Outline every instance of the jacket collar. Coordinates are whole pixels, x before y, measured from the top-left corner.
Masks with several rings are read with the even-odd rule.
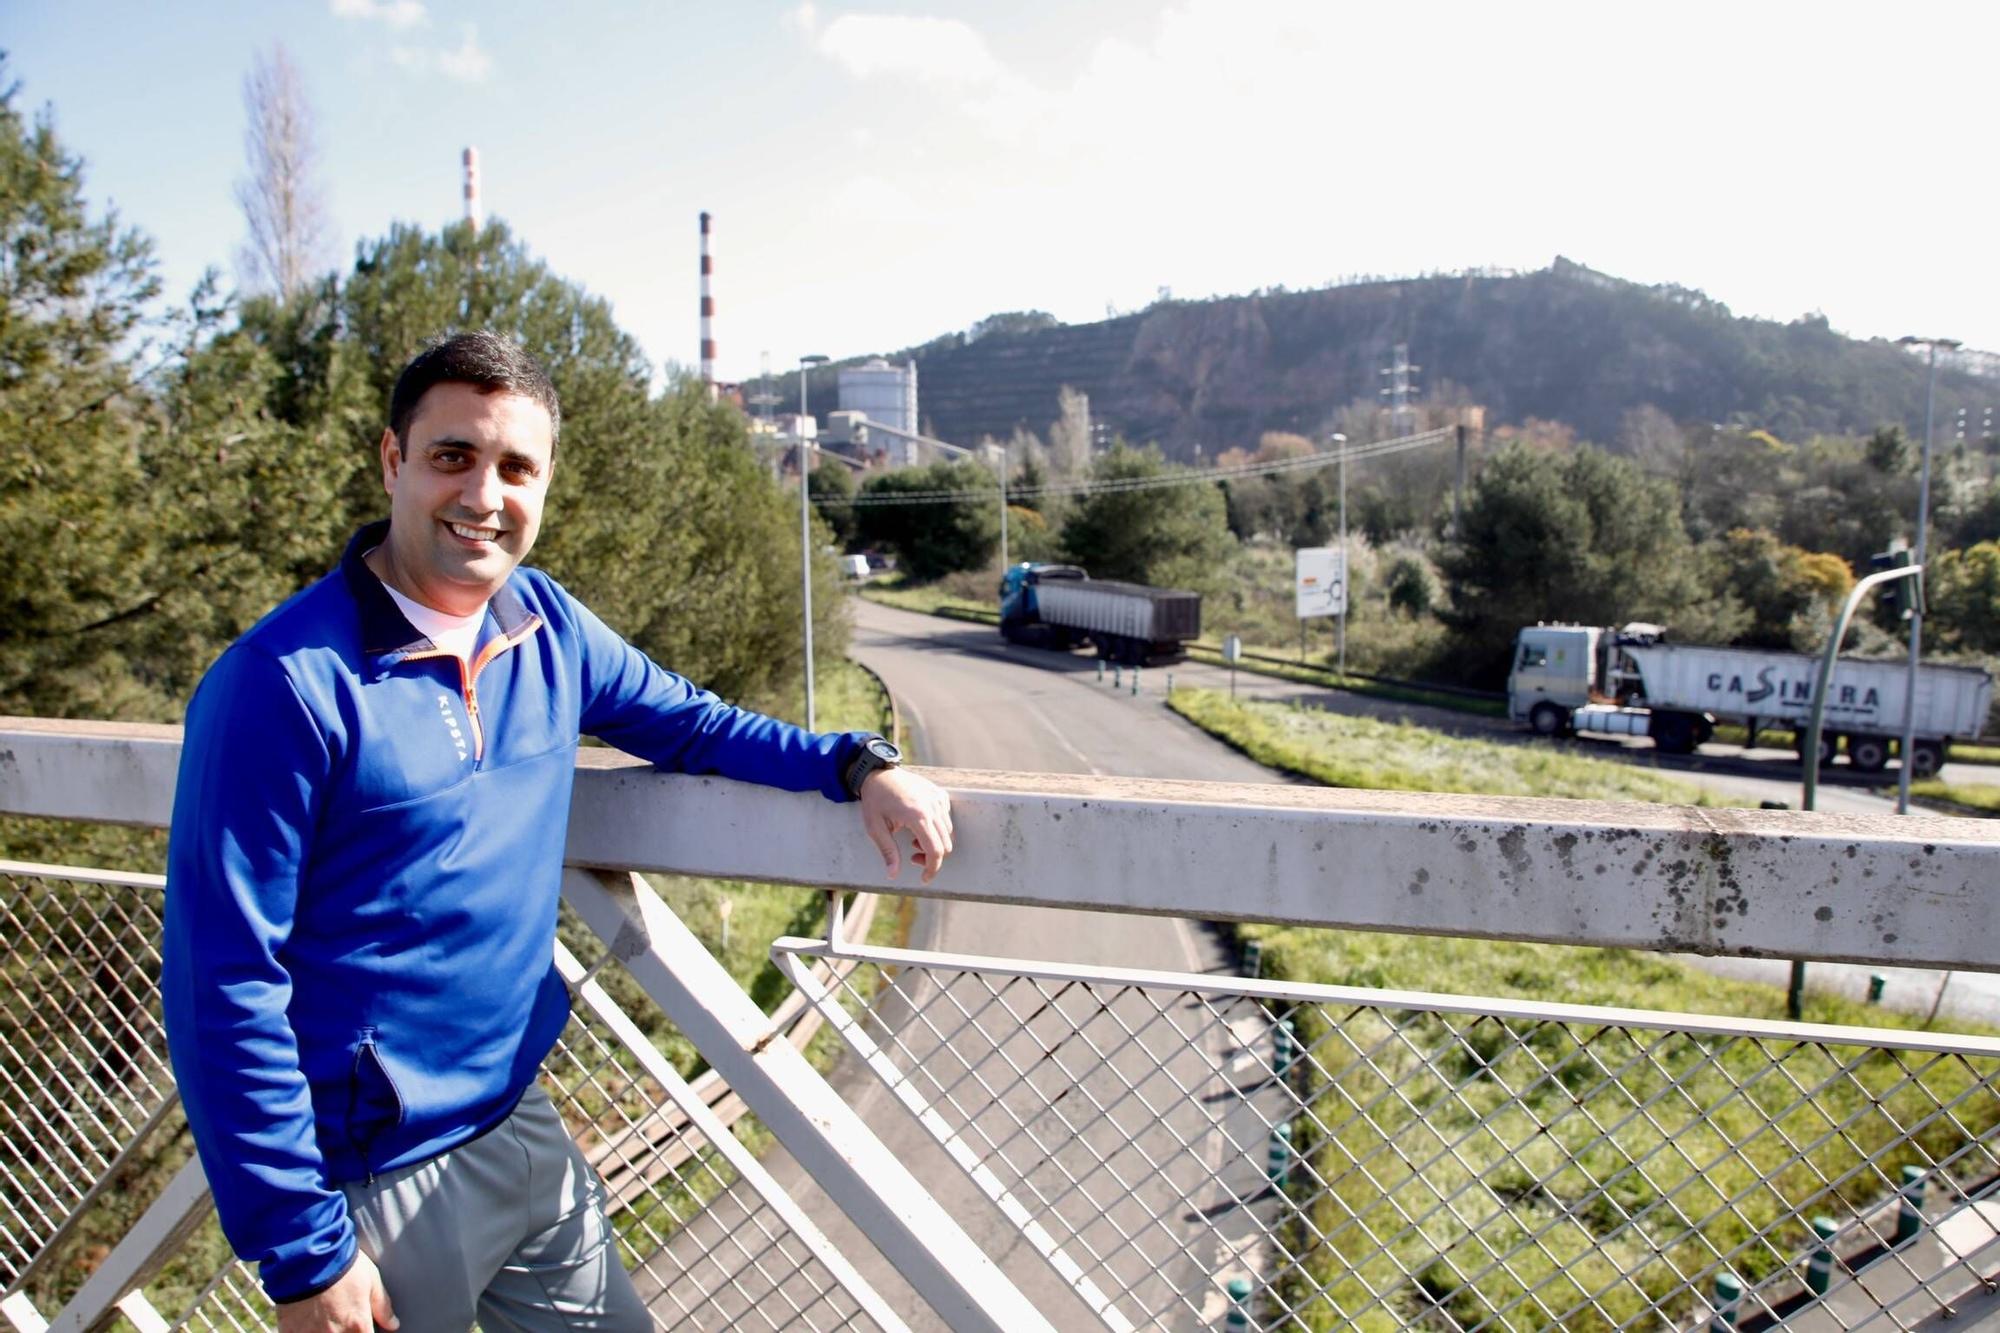
[[[434,651],[435,645],[411,625],[376,574],[365,564],[364,555],[387,540],[390,523],[386,519],[361,528],[350,541],[340,563],[341,574],[358,609],[364,652],[397,660],[414,653]],[[494,616],[502,635],[512,639],[532,619],[511,578],[489,601],[488,610]]]

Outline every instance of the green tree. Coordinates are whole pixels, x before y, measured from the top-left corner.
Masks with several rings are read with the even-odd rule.
[[[1062,526],[1062,545],[1068,559],[1083,566],[1094,577],[1208,591],[1218,589],[1225,578],[1224,566],[1234,547],[1222,494],[1211,484],[1181,484],[1142,489],[1105,489],[1083,495]],[[1187,471],[1167,466],[1156,449],[1135,449],[1121,443],[1094,461],[1091,478],[1095,484],[1141,481]]]
[[[1435,567],[1417,551],[1404,551],[1391,558],[1385,574],[1388,604],[1392,609],[1411,616],[1422,616],[1434,613],[1444,602],[1444,588]]]
[[[1937,647],[1977,653],[2000,653],[2000,543],[1985,541],[1961,550],[1945,550],[1934,558],[1925,575],[1928,611],[1925,629],[1937,635]]]
[[[224,311],[215,311],[189,332],[172,364],[159,377],[153,423],[139,447],[153,547],[145,569],[146,592],[120,630],[139,678],[177,709],[224,647],[283,599],[326,570],[348,535],[339,501],[347,463],[312,422],[294,425],[268,409],[282,370],[266,348],[239,325],[222,326]]]
[[[851,501],[858,488],[853,469],[843,462],[826,460],[810,472],[809,489],[816,511],[829,528],[837,545],[843,550],[852,548],[857,534],[857,522]]]
[[[1869,438],[1865,447],[1865,457],[1870,467],[1886,475],[1900,475],[1909,471],[1911,460],[1909,444],[1900,426],[1889,425],[1878,428]]]
[[[859,532],[864,542],[883,545],[895,552],[902,568],[913,578],[924,582],[956,571],[982,569],[998,551],[999,531],[997,486],[993,474],[978,462],[962,459],[897,470],[866,479],[860,492],[863,499],[913,497],[905,502],[856,505]],[[913,498],[935,492],[965,493],[967,499],[942,501]]]
[[[1747,646],[1802,650],[1823,642],[1831,624],[1830,611],[1853,585],[1853,574],[1842,558],[1785,544],[1769,531],[1736,529],[1712,544],[1719,592],[1739,605],[1750,619],[1734,641]]]
[[[772,707],[797,686],[803,668],[798,501],[775,483],[750,450],[746,423],[734,409],[712,402],[700,382],[685,378],[648,410],[646,472],[627,478],[634,487],[652,490],[636,533],[620,533],[620,546],[633,551],[639,576],[625,596],[628,608],[614,625],[659,662],[737,702]],[[848,639],[846,609],[828,527],[815,520],[812,563],[815,658],[826,662],[843,655]],[[599,511],[593,525],[620,527],[616,507]],[[580,567],[572,587],[599,580],[593,569]],[[570,514],[553,509],[548,532],[569,521]]]
[[[1665,623],[1689,639],[1725,642],[1743,622],[1740,610],[1713,602],[1680,519],[1679,498],[1670,482],[1647,476],[1632,463],[1587,446],[1563,456],[1512,444],[1490,460],[1468,498],[1458,535],[1443,551],[1440,564],[1451,591],[1452,609],[1444,617],[1454,632],[1458,659],[1468,678],[1491,682],[1504,673],[1515,631],[1544,619],[1608,625],[1637,620]]]
[[[1037,494],[1021,495],[1017,500],[1015,494],[1019,490],[1034,491],[1049,484],[1049,471],[1032,449],[1022,449],[1020,453],[1021,463],[1011,476],[1009,483],[1009,506],[1033,510],[1046,515],[1053,507],[1048,496]]]
[[[154,537],[142,508],[145,490],[137,443],[148,423],[137,358],[144,349],[148,309],[159,290],[149,241],[110,214],[92,219],[83,196],[83,164],[63,148],[50,117],[23,118],[4,62],[0,62],[0,282],[0,539],[0,710],[54,715],[154,713],[158,706],[135,695],[115,634],[146,596],[144,576]]]

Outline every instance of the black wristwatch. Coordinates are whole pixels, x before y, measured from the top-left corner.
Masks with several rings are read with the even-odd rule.
[[[869,775],[880,770],[898,767],[902,761],[902,754],[898,747],[879,735],[872,735],[864,738],[846,763],[841,775],[842,785],[851,797],[858,799],[864,782]]]

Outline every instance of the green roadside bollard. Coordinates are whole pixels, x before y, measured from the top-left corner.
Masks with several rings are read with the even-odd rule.
[[[1867,1002],[1872,1005],[1879,1004],[1882,999],[1886,983],[1886,978],[1884,974],[1877,972],[1870,974],[1867,993]]]
[[[1136,664],[1132,670],[1131,674],[1130,693],[1135,697],[1139,694],[1140,682],[1140,669]]]
[[[1248,977],[1255,978],[1261,977],[1261,964],[1263,948],[1261,940],[1252,939],[1245,942],[1243,946],[1243,968]]]
[[[1294,1024],[1290,1018],[1284,1018],[1273,1026],[1274,1057],[1273,1067],[1276,1077],[1281,1080],[1286,1078],[1292,1065],[1295,1052]]]
[[[1289,1174],[1292,1152],[1292,1126],[1287,1122],[1275,1126],[1271,1132],[1267,1161],[1267,1175],[1272,1185],[1282,1187]]]
[[[1114,690],[1120,688],[1122,667],[1114,663],[1112,670],[1112,682]]]
[[[1811,1223],[1817,1242],[1808,1261],[1806,1280],[1808,1288],[1814,1296],[1824,1297],[1828,1291],[1834,1262],[1832,1241],[1838,1227],[1830,1217],[1820,1216],[1812,1219]]]
[[[1916,1238],[1922,1232],[1924,1224],[1923,1205],[1927,1179],[1926,1169],[1919,1165],[1911,1164],[1902,1168],[1902,1181],[1894,1245],[1901,1246]]]
[[[1102,683],[1105,675],[1105,662],[1101,657],[1096,664],[1096,672],[1099,683]]]
[[[1246,1278],[1236,1278],[1228,1281],[1227,1288],[1230,1304],[1224,1327],[1227,1333],[1247,1333],[1251,1328],[1249,1309],[1252,1285]]]
[[[1714,1287],[1713,1317],[1709,1325],[1710,1333],[1728,1333],[1736,1328],[1743,1292],[1741,1281],[1732,1272],[1724,1271],[1716,1276]]]
[[[1166,677],[1166,696],[1171,699],[1173,692],[1173,675],[1170,671]]]

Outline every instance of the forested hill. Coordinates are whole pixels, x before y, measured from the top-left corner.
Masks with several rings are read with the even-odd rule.
[[[1231,445],[1254,445],[1264,430],[1322,433],[1342,406],[1375,399],[1393,344],[1406,342],[1423,391],[1486,405],[1489,426],[1540,417],[1569,423],[1586,439],[1612,442],[1625,412],[1649,403],[1680,421],[1725,422],[1795,439],[1817,432],[1858,434],[1892,422],[1921,430],[1926,374],[1920,359],[1887,342],[1848,339],[1815,316],[1787,323],[1741,318],[1695,290],[1630,284],[1559,258],[1549,269],[1526,274],[1443,276],[1199,301],[1164,301],[1143,312],[1091,324],[1062,325],[1045,316],[1003,316],[903,353],[918,364],[922,415],[934,433],[950,441],[1009,436],[1017,426],[1043,434],[1057,415],[1057,391],[1065,384],[1087,393],[1095,420],[1137,442],[1159,442],[1171,456],[1186,458],[1200,441],[1210,456]],[[1940,422],[1961,404],[1977,412],[2000,397],[2000,382],[1955,370],[1939,374]]]

